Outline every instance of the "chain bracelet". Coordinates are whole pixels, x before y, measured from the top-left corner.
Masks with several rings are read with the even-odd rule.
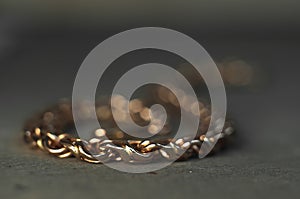
[[[174,158],[180,160],[185,160],[192,157],[196,157],[203,152],[201,146],[203,142],[213,142],[215,138],[211,138],[205,137],[210,119],[210,105],[199,101],[200,112],[199,116],[201,120],[196,137],[187,137],[178,139],[162,136],[147,140],[139,140],[129,137],[117,127],[116,123],[112,117],[111,106],[106,102],[96,104],[96,110],[99,121],[104,121],[107,125],[102,129],[96,129],[90,140],[82,140],[75,134],[69,133],[70,126],[74,129],[74,124],[72,112],[71,102],[63,100],[56,105],[38,114],[27,122],[24,127],[24,140],[33,147],[43,150],[60,158],[75,157],[81,160],[91,163],[97,163],[114,161],[139,162],[145,162],[155,160],[156,157],[162,157],[167,159]],[[171,109],[171,115],[177,115],[179,107],[175,95],[171,93],[168,89],[159,86],[149,92],[151,96],[147,96],[147,106],[143,106],[141,100],[135,99],[130,101],[133,120],[143,126],[149,122],[149,105],[158,103]],[[251,83],[253,73],[252,68],[240,60],[231,60],[222,63],[219,67],[222,76],[225,83],[238,87],[247,85]],[[227,145],[231,140],[234,129],[231,121],[226,119],[222,132],[220,133],[218,141],[210,153],[216,152]],[[162,135],[172,135],[172,129],[169,124],[162,129]],[[188,107],[183,107],[193,113],[193,104],[187,104]],[[83,116],[88,110],[87,105],[83,103]],[[115,100],[125,100],[118,95]],[[202,83],[201,78],[193,81]],[[186,151],[183,154],[178,152],[182,150]],[[109,131],[105,127],[115,130]],[[245,76],[240,76],[242,71]],[[149,129],[150,133],[154,129]],[[111,138],[107,140],[106,136]]]
[[[180,160],[185,160],[192,157],[195,157],[201,153],[201,144],[204,142],[213,142],[215,138],[209,138],[205,137],[205,132],[210,115],[207,110],[203,105],[199,112],[205,113],[203,117],[203,121],[199,127],[200,131],[195,138],[184,138],[176,139],[159,137],[154,140],[137,140],[125,137],[125,133],[118,130],[117,133],[113,133],[112,139],[105,139],[104,136],[109,134],[103,129],[96,130],[90,140],[82,140],[75,135],[64,133],[63,129],[67,126],[73,125],[73,121],[70,101],[62,101],[62,102],[38,115],[27,122],[24,128],[24,135],[25,141],[35,148],[38,148],[60,158],[75,157],[81,160],[91,163],[96,163],[116,161],[124,161],[132,163],[136,162],[141,163],[152,161],[158,157],[162,157],[168,159],[174,158]],[[231,122],[226,121],[224,128],[220,135],[217,143],[211,152],[213,153],[224,147],[234,131]],[[178,156],[180,150],[186,151],[180,156]],[[143,110],[139,111],[142,115]]]

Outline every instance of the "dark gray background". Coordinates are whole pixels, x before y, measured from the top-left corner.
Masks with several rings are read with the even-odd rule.
[[[300,161],[299,132],[299,106],[300,96],[298,88],[300,84],[299,73],[299,29],[300,25],[299,4],[292,1],[223,1],[217,2],[207,1],[187,3],[170,2],[132,3],[117,2],[92,4],[88,2],[37,3],[33,1],[13,1],[1,1],[0,30],[0,107],[1,112],[0,125],[0,196],[19,198],[88,197],[101,198],[131,197],[148,198],[201,198],[279,198],[283,197],[298,198],[299,192]],[[216,61],[234,56],[242,59],[261,70],[256,79],[259,83],[252,87],[236,88],[227,87],[229,115],[236,121],[238,131],[235,145],[223,152],[209,158],[176,163],[155,173],[143,174],[126,174],[110,169],[103,165],[92,165],[72,159],[61,160],[38,151],[32,151],[22,142],[21,131],[23,123],[32,114],[63,97],[70,97],[75,76],[80,64],[91,49],[106,38],[121,31],[142,26],[160,26],[180,31],[192,37],[202,44]]]

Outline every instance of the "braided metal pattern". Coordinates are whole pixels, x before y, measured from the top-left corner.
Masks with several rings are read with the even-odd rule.
[[[117,129],[115,132],[111,131],[108,133],[103,129],[97,129],[89,140],[83,140],[72,134],[66,133],[67,126],[74,126],[71,104],[70,101],[63,101],[35,116],[26,123],[24,127],[24,137],[26,142],[35,148],[38,148],[60,158],[75,157],[81,160],[91,163],[96,163],[116,161],[124,161],[134,163],[141,163],[154,160],[158,157],[169,159],[185,160],[192,157],[196,157],[203,152],[201,146],[203,142],[212,142],[214,138],[209,138],[205,137],[210,119],[210,105],[203,102],[198,102],[201,122],[196,137],[188,137],[175,140],[171,138],[160,137],[155,140],[136,140],[126,137],[125,133],[116,128],[116,123],[112,117],[110,105],[99,105],[96,107],[98,119],[102,120]],[[219,64],[219,69],[223,79],[226,84],[237,87],[250,85],[254,73],[252,67],[243,61],[232,59]],[[147,92],[151,95],[146,97],[147,105],[158,103],[170,110],[171,115],[178,115],[179,105],[177,100],[174,94],[164,87],[159,86]],[[149,122],[149,108],[140,106],[141,101],[134,99],[129,104],[134,112],[131,116],[135,122],[143,126]],[[227,120],[216,144],[210,153],[215,153],[228,144],[231,140],[234,129],[231,121]],[[193,109],[194,104],[190,104],[187,99],[187,103],[182,107],[185,111],[193,113]],[[189,77],[195,85],[204,83],[201,78]],[[89,112],[89,105],[83,104],[82,110],[84,115]],[[168,135],[172,134],[172,128],[165,126],[165,130]],[[192,75],[194,71],[181,71]],[[179,158],[179,155],[181,150],[185,151]],[[103,136],[106,135],[113,139],[107,139]],[[115,100],[121,100],[119,95]],[[186,70],[187,67],[182,67]]]
[[[199,139],[195,139],[188,141],[188,138],[184,139],[185,138],[174,140],[162,140],[158,142],[152,142],[148,140],[105,140],[98,137],[93,138],[89,141],[82,140],[69,135],[70,134],[63,134],[57,135],[50,133],[41,133],[41,129],[37,128],[32,132],[26,131],[24,135],[26,142],[60,158],[65,158],[73,156],[81,160],[91,163],[97,163],[115,161],[124,161],[133,163],[136,162],[148,162],[153,160],[157,156],[162,156],[167,159],[174,158],[180,158],[180,161],[201,153],[200,149],[202,142],[207,142],[211,141],[204,136],[200,136]],[[224,144],[222,139],[232,133],[232,127],[227,127],[226,133],[222,133],[220,141],[214,149],[214,153],[216,151]],[[187,151],[180,157],[178,155],[178,151],[185,150]],[[93,155],[86,149],[93,150]],[[169,144],[161,144],[164,142]],[[148,153],[155,151],[155,153]]]
[[[100,104],[96,107],[98,119],[105,122],[117,130],[108,132],[103,129],[97,129],[89,140],[81,140],[78,136],[68,132],[67,127],[74,126],[71,103],[64,100],[30,119],[24,126],[24,140],[34,148],[38,148],[60,158],[76,157],[81,160],[91,163],[96,163],[116,161],[124,161],[132,163],[140,163],[152,161],[159,157],[170,159],[185,160],[192,157],[197,157],[202,154],[201,148],[202,142],[213,142],[214,137],[205,137],[210,119],[210,105],[203,102],[197,102],[200,108],[200,122],[198,132],[196,137],[188,137],[175,140],[171,138],[159,137],[154,140],[134,140],[127,136],[116,127],[116,123],[112,117],[111,108],[120,108]],[[172,116],[178,115],[179,105],[175,95],[171,93],[168,89],[159,86],[149,91],[146,102],[147,106],[140,106],[141,101],[136,99],[132,100],[129,104],[133,112],[131,116],[135,122],[143,126],[149,122],[149,106],[156,103],[161,104],[169,110]],[[251,66],[242,60],[230,59],[218,64],[219,69],[223,79],[227,85],[238,87],[245,86],[251,84],[254,72]],[[234,129],[231,121],[226,120],[223,130],[218,138],[218,142],[210,153],[215,153],[227,145],[231,142]],[[194,85],[204,84],[203,78],[190,76],[189,78]],[[194,114],[194,104],[190,104],[188,100],[183,109]],[[164,134],[171,135],[173,130],[167,124],[164,128]],[[81,108],[84,116],[90,111],[88,105],[84,104]],[[178,69],[188,74],[193,74],[193,71],[187,71],[187,67],[183,67]],[[106,139],[105,135],[112,139]],[[184,97],[190,98],[183,93]],[[180,153],[181,149],[186,152]],[[115,99],[120,101],[120,97]],[[149,129],[150,133],[154,129]],[[179,158],[178,154],[182,154]]]
[[[145,163],[162,157],[168,159],[172,159],[185,160],[192,157],[196,157],[204,151],[200,150],[202,142],[213,142],[215,138],[207,138],[204,134],[205,128],[209,122],[209,112],[205,115],[204,122],[198,127],[204,131],[199,133],[196,138],[192,138],[188,137],[175,140],[171,138],[159,138],[155,140],[133,140],[115,135],[116,139],[109,140],[103,136],[108,134],[104,129],[98,129],[92,136],[90,140],[83,140],[74,135],[64,133],[63,130],[65,126],[73,125],[71,106],[70,102],[64,101],[36,116],[31,120],[27,122],[24,128],[24,137],[26,142],[33,146],[56,156],[60,158],[75,157],[81,160],[91,163],[96,163],[118,161],[123,161],[133,163]],[[213,153],[224,147],[234,130],[230,121],[226,121],[224,128],[217,143],[211,153]],[[204,106],[200,111],[204,112],[207,111]],[[181,151],[185,151],[181,156],[179,155]]]

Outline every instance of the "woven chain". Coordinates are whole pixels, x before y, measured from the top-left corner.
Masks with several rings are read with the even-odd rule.
[[[66,102],[64,101],[34,118],[25,125],[24,132],[25,141],[34,147],[43,150],[60,158],[75,157],[81,160],[91,163],[96,163],[116,161],[124,161],[132,163],[138,162],[141,163],[151,161],[161,157],[168,159],[172,159],[185,160],[191,157],[194,157],[202,153],[201,146],[203,142],[214,142],[215,137],[207,138],[203,132],[195,138],[185,137],[187,138],[173,139],[144,140],[120,139],[106,139],[107,132],[103,129],[98,129],[90,140],[83,140],[74,135],[63,133],[62,129],[65,126],[74,123],[72,116],[71,106],[70,102]],[[226,142],[234,130],[230,121],[226,121],[224,128],[218,137],[218,142],[210,153],[213,153],[224,147]],[[202,130],[209,122],[210,115],[206,113],[206,118],[200,127]],[[200,112],[208,111],[205,107],[201,107]]]
[[[97,115],[100,121],[104,120],[111,128],[116,130],[108,132],[103,129],[97,129],[89,140],[80,139],[77,135],[66,133],[69,130],[63,130],[71,126],[74,128],[74,123],[71,104],[69,101],[63,101],[52,107],[37,115],[26,123],[24,129],[24,135],[25,141],[35,148],[43,150],[60,158],[75,157],[81,160],[91,163],[96,163],[116,161],[137,162],[145,162],[154,160],[160,157],[171,159],[185,160],[192,157],[196,157],[204,153],[200,147],[204,142],[213,143],[217,140],[216,144],[210,153],[213,153],[226,146],[231,139],[234,129],[231,121],[226,120],[222,132],[214,137],[205,137],[211,118],[210,105],[199,101],[196,107],[199,105],[200,121],[199,128],[196,137],[187,137],[178,139],[158,137],[156,140],[151,139],[147,140],[136,140],[129,137],[117,127],[116,123],[112,117],[111,109],[114,108],[109,105],[96,105]],[[243,61],[234,59],[225,61],[219,64],[219,69],[223,79],[226,84],[238,87],[251,84],[253,73],[252,67]],[[178,111],[182,107],[178,107],[178,102],[175,95],[163,87],[159,86],[149,92],[151,96],[147,98],[148,107],[152,104],[160,104],[171,110],[171,116],[178,115]],[[132,117],[134,121],[142,126],[149,123],[149,108],[140,106],[141,100],[135,100],[130,101],[129,105],[133,102],[131,108],[133,112]],[[187,103],[184,109],[195,114],[193,104]],[[82,104],[83,114],[89,113],[90,108],[87,104]],[[195,78],[193,84],[204,83],[202,79]],[[170,126],[167,131],[167,135],[173,135]],[[119,95],[115,100],[121,100]],[[149,129],[150,134],[153,130]],[[191,73],[193,71],[185,71]]]
[[[41,129],[37,128],[33,132],[27,131],[25,133],[25,140],[33,146],[35,146],[43,150],[60,158],[65,158],[73,156],[81,160],[91,163],[97,163],[114,161],[141,162],[152,161],[157,156],[163,157],[167,159],[175,158],[179,158],[182,160],[188,159],[194,155],[201,153],[200,149],[203,142],[213,142],[213,138],[207,139],[204,135],[199,137],[199,139],[195,139],[188,141],[188,138],[183,138],[175,140],[162,140],[159,142],[170,142],[166,145],[148,140],[113,140],[101,139],[101,137],[96,137],[88,141],[82,140],[78,138],[65,134],[56,135],[51,133],[41,133]],[[221,135],[221,140],[219,140],[219,148],[223,138],[233,132],[232,131],[232,127],[228,127]],[[98,154],[92,154],[87,150],[95,148],[99,149]],[[184,155],[178,157],[178,151],[185,150]],[[218,146],[213,149],[214,152],[218,150]],[[155,153],[148,153],[153,152]]]

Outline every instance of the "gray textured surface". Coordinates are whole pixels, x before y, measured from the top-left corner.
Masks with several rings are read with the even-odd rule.
[[[175,163],[168,167],[155,173],[141,174],[131,174],[121,173],[101,165],[92,165],[72,159],[61,160],[38,151],[33,151],[23,144],[20,134],[20,130],[25,119],[35,111],[40,109],[62,97],[70,96],[75,73],[87,52],[105,37],[90,37],[80,40],[76,37],[50,36],[37,38],[33,35],[20,41],[12,54],[8,54],[1,60],[1,72],[0,85],[1,95],[0,108],[1,112],[0,127],[0,198],[83,198],[87,196],[95,198],[130,198],[134,197],[143,198],[185,198],[296,198],[300,194],[299,187],[300,166],[299,125],[299,102],[300,98],[299,89],[299,40],[291,39],[223,39],[219,40],[199,37],[199,40],[215,59],[233,55],[257,64],[267,74],[268,80],[264,86],[255,91],[250,89],[240,90],[228,89],[228,110],[237,123],[238,133],[237,144],[228,150],[206,159]]]

